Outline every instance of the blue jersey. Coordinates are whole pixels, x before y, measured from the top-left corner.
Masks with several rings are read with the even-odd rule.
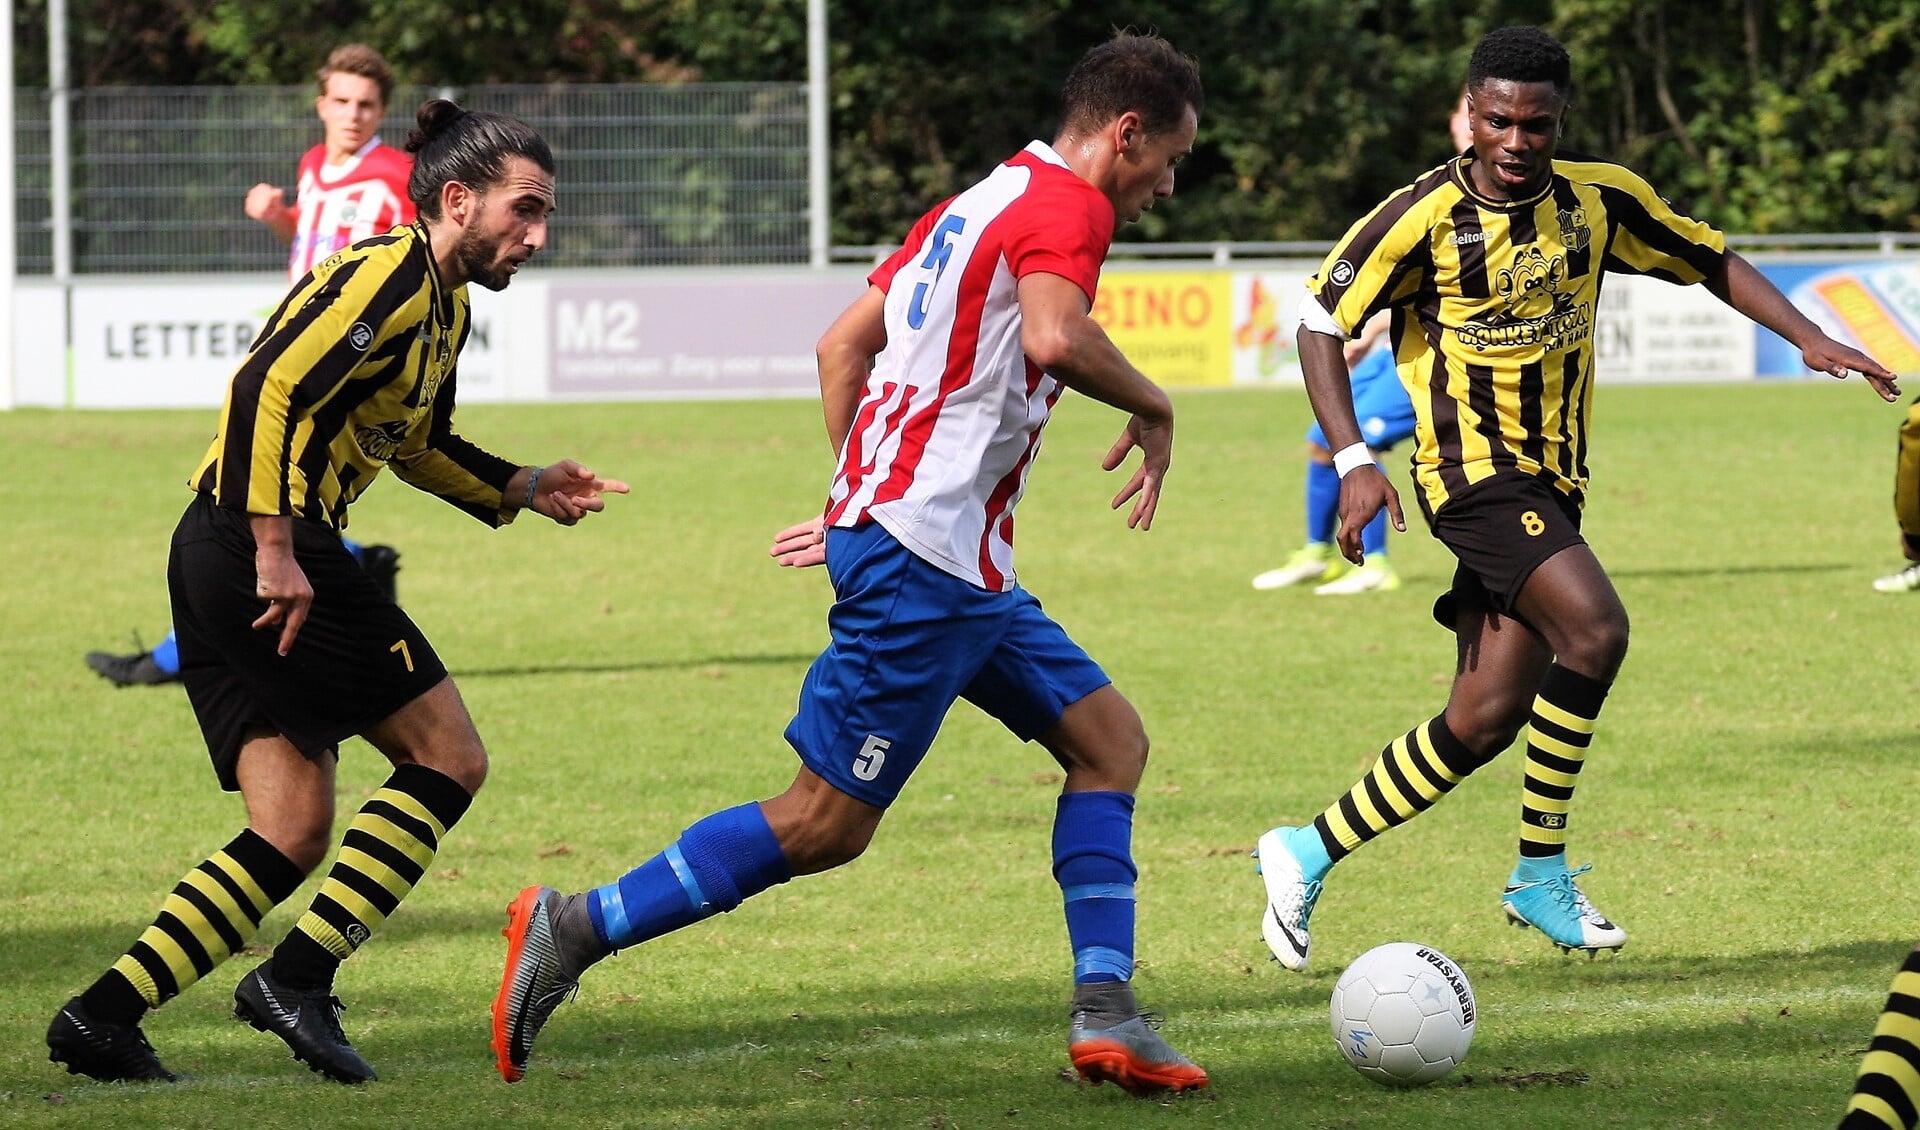
[[[1375,451],[1387,450],[1413,435],[1416,417],[1409,396],[1399,378],[1392,349],[1383,345],[1374,349],[1353,368],[1350,377],[1354,407],[1364,441]],[[1307,431],[1307,440],[1322,448],[1328,448],[1328,440],[1316,421]]]

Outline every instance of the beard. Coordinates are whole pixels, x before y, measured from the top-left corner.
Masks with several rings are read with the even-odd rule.
[[[493,291],[501,291],[509,285],[512,275],[497,262],[495,250],[472,229],[466,229],[461,235],[455,247],[456,262],[468,280]]]

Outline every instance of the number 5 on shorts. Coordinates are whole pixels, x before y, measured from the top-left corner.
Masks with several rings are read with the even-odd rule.
[[[853,761],[852,774],[861,781],[873,781],[878,777],[886,759],[886,753],[890,748],[891,743],[887,740],[874,735],[869,735]]]

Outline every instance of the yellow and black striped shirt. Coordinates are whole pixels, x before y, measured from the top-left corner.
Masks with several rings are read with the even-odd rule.
[[[1722,232],[1675,211],[1636,174],[1617,164],[1563,153],[1554,160],[1550,181],[1536,197],[1517,201],[1490,201],[1472,188],[1466,154],[1438,167],[1387,199],[1348,231],[1307,286],[1338,326],[1351,337],[1379,309],[1392,308],[1392,334],[1398,370],[1416,409],[1418,446],[1412,461],[1423,507],[1430,515],[1468,486],[1505,469],[1543,476],[1576,502],[1584,501],[1594,358],[1593,328],[1604,271],[1648,275],[1688,285],[1719,275],[1725,251]]]
[[[356,244],[325,260],[294,286],[267,322],[231,381],[216,436],[189,485],[228,508],[253,514],[302,516],[345,528],[348,507],[389,464],[401,479],[495,526],[512,520],[512,511],[502,511],[502,492],[518,467],[478,448],[453,430],[456,360],[471,326],[466,287],[444,292],[425,229],[417,223]]]

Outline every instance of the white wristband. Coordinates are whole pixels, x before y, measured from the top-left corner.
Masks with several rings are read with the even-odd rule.
[[[1375,466],[1374,455],[1365,442],[1354,442],[1333,455],[1333,465],[1339,477],[1343,480],[1349,472],[1363,466]]]

